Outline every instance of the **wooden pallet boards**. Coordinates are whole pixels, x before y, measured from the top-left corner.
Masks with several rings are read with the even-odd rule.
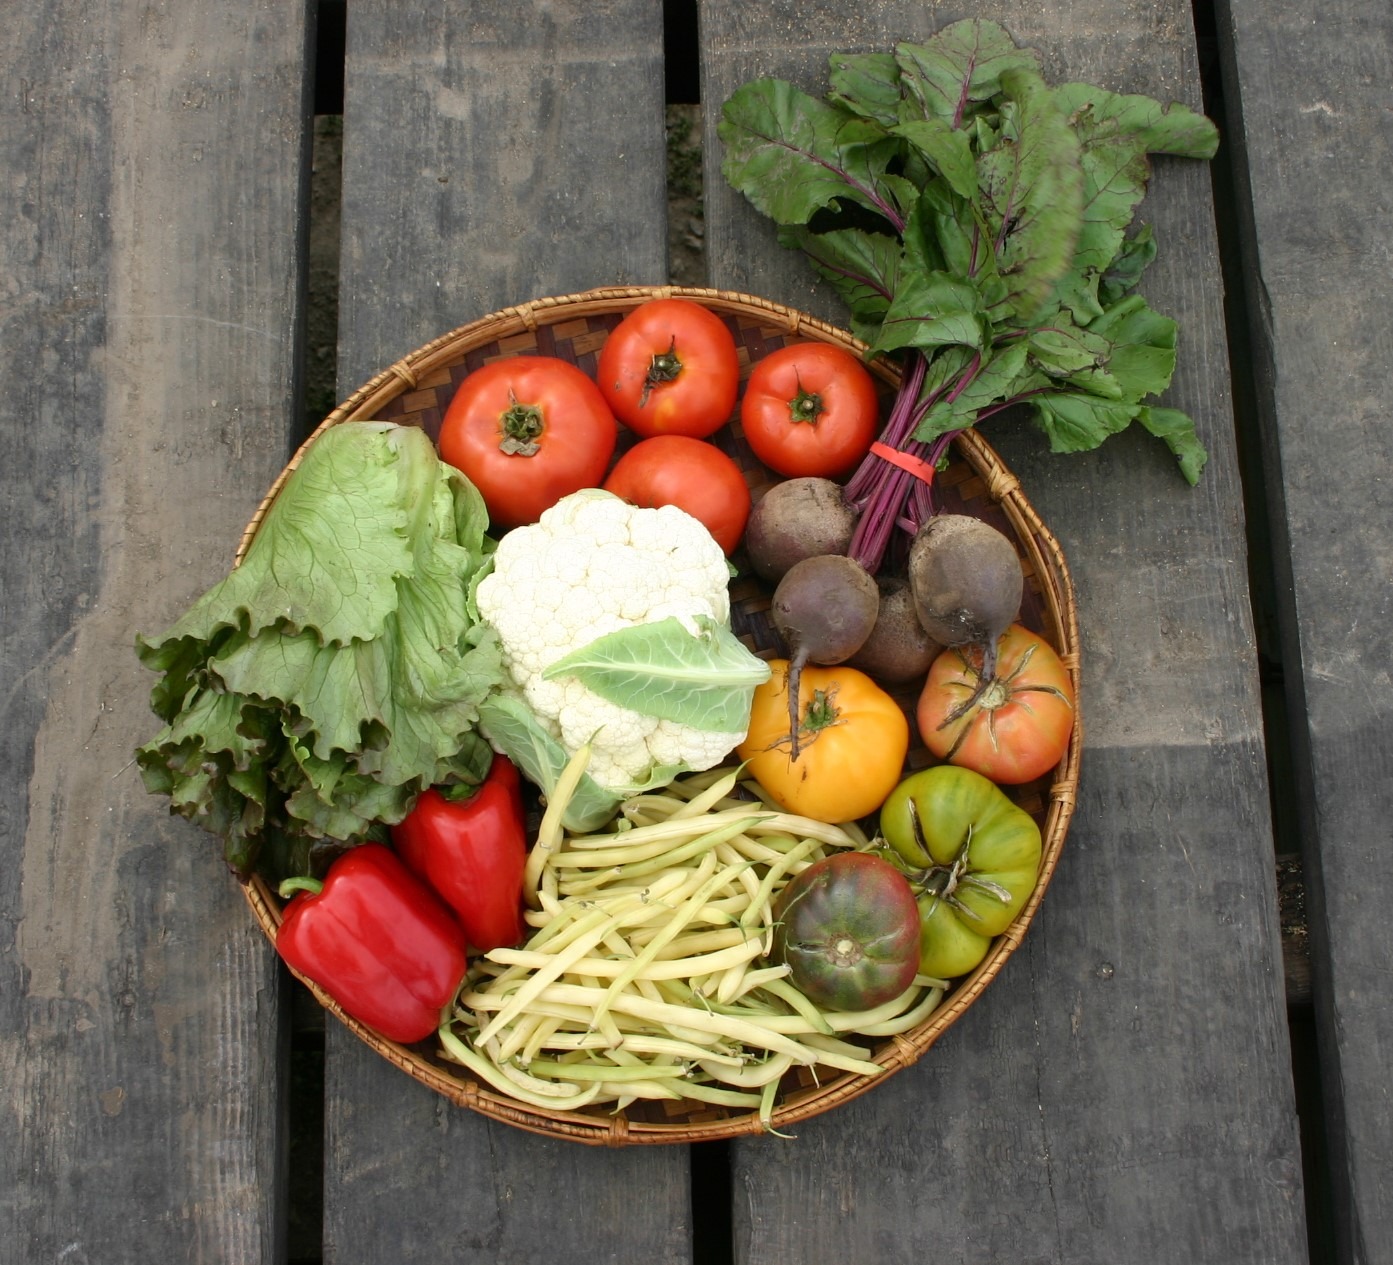
[[[661,5],[643,0],[600,6],[557,4],[524,20],[515,4],[405,6],[355,0],[348,10],[344,135],[343,249],[340,291],[340,397],[419,345],[465,322],[527,299],[622,282],[661,283],[666,275]],[[691,1226],[686,1148],[600,1149],[533,1135],[458,1108],[402,1075],[336,1023],[327,1032],[325,1250],[339,1262],[490,1261],[688,1260]]]
[[[1393,162],[1393,14],[1379,0],[1344,0],[1314,13],[1290,2],[1265,7],[1261,16],[1221,3],[1219,26],[1246,229],[1244,258],[1264,458],[1273,513],[1275,587],[1282,600],[1282,659],[1296,755],[1294,776],[1312,953],[1313,992],[1326,1110],[1336,1260],[1347,1263],[1393,1260],[1393,1106],[1388,1093],[1388,1052],[1393,1046],[1393,1017],[1387,990],[1393,945],[1383,894],[1393,886],[1393,857],[1388,847],[1393,799],[1393,702],[1389,597],[1393,576],[1389,370],[1393,341],[1393,234],[1387,174]]]
[[[1141,216],[1155,225],[1161,248],[1143,288],[1157,308],[1181,321],[1181,365],[1168,400],[1196,417],[1212,457],[1200,488],[1189,490],[1155,440],[1124,434],[1091,454],[1052,458],[1028,425],[997,418],[985,428],[1064,547],[1078,590],[1083,641],[1085,742],[1080,799],[1060,866],[1025,943],[969,1013],[918,1064],[849,1106],[798,1127],[799,1141],[743,1140],[734,1145],[736,1259],[743,1262],[916,1258],[1129,1263],[1223,1259],[1265,1264],[1306,1260],[1300,1162],[1290,1085],[1261,727],[1244,559],[1242,506],[1233,448],[1223,318],[1208,174],[1200,163],[1163,162]],[[897,38],[921,39],[960,13],[947,7],[889,3],[842,6],[778,4],[702,7],[708,186],[705,197],[713,285],[749,287],[843,321],[799,259],[781,259],[772,228],[720,182],[715,122],[722,99],[754,75],[779,75],[821,93],[827,52],[887,48]],[[1049,80],[1075,79],[1200,104],[1189,6],[1122,3],[1058,5],[1041,11],[994,3],[976,9],[1043,53]]]
[[[6,297],[0,308],[0,388],[7,403],[6,449],[0,472],[5,544],[0,553],[0,694],[6,723],[0,729],[0,1078],[6,1087],[0,1167],[0,1254],[11,1260],[272,1260],[282,1209],[281,994],[275,960],[221,862],[221,845],[144,791],[132,755],[160,726],[146,704],[155,678],[135,660],[134,634],[159,632],[229,567],[241,529],[289,453],[294,423],[307,75],[305,7],[201,3],[159,8],[129,0],[103,6],[48,0],[11,9],[0,58],[5,124],[0,129],[0,257]]]

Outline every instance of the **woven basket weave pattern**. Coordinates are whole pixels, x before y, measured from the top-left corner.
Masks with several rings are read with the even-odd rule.
[[[463,378],[489,360],[522,354],[559,356],[594,376],[596,357],[609,332],[627,312],[648,299],[674,295],[699,301],[724,318],[735,336],[743,380],[757,360],[791,341],[818,340],[859,353],[864,349],[851,335],[803,314],[754,296],[676,287],[629,287],[538,300],[492,314],[429,343],[377,375],[341,404],[314,433],[345,421],[375,419],[419,426],[436,440],[446,406]],[[873,1045],[873,1056],[887,1071],[876,1079],[823,1069],[797,1068],[784,1079],[772,1123],[779,1130],[855,1097],[920,1058],[993,979],[1027,930],[1057,864],[1076,798],[1082,731],[1077,717],[1067,754],[1053,777],[1013,791],[1013,798],[1041,822],[1044,850],[1039,882],[1025,907],[974,972],[956,984],[936,1011],[916,1028]],[[763,1127],[756,1114],[690,1101],[635,1104],[622,1113],[551,1111],[522,1104],[475,1082],[455,1065],[437,1057],[430,1041],[410,1048],[392,1043],[353,1019],[309,980],[305,982],[323,1006],[390,1062],[459,1105],[531,1131],[612,1147],[641,1142],[695,1142],[758,1132]],[[975,514],[1003,531],[1017,547],[1027,582],[1020,620],[1046,637],[1060,653],[1079,693],[1079,641],[1075,600],[1062,552],[1020,490],[1018,481],[975,431],[957,437],[951,463],[933,485],[940,510]],[[733,628],[745,643],[763,658],[785,653],[768,617],[769,590],[744,569],[731,585]],[[779,477],[759,465],[733,420],[715,439],[743,470],[755,501]],[[257,922],[273,942],[281,919],[281,902],[259,878],[243,886]],[[265,496],[237,548],[239,563],[267,510],[304,451],[303,446]],[[892,369],[878,362],[871,366],[888,401],[897,381]],[[908,768],[930,764],[932,757],[916,742],[907,761]],[[898,699],[912,719],[915,693],[905,692]]]

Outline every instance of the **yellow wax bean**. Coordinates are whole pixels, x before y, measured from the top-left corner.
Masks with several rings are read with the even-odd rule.
[[[517,989],[480,1035],[478,1044],[483,1045],[526,1007],[551,982],[560,976],[575,961],[585,956],[604,936],[609,915],[604,910],[594,910],[576,925],[585,927],[572,941],[554,955]]]
[[[741,920],[743,928],[750,929],[760,921],[773,922],[770,910],[772,892],[792,867],[817,847],[817,840],[806,839],[777,856],[762,879],[758,890],[751,900],[749,908]]]
[[[593,976],[597,981],[631,981],[687,978],[697,970],[705,972],[724,971],[758,957],[762,948],[756,938],[706,954],[674,959],[657,956],[587,957],[573,961],[567,969],[570,974]],[[493,961],[539,970],[554,960],[554,955],[530,950],[500,948],[489,952]]]
[[[608,832],[566,837],[563,851],[568,860],[588,857],[591,852],[615,854],[610,861],[586,861],[586,863],[599,865],[644,859],[649,855],[659,855],[662,851],[735,820],[750,818],[757,823],[773,815],[759,811],[755,805],[745,805],[696,818],[666,819],[650,826],[638,827],[619,833]]]
[[[775,966],[747,970],[740,984],[739,990],[734,997],[727,999],[718,998],[718,1001],[724,1001],[728,1004],[732,1004],[740,1000],[748,993],[761,987],[770,980],[785,978],[790,973],[790,969],[786,963]]]
[[[542,1059],[535,1062],[529,1070],[530,1075],[555,1080],[570,1080],[577,1083],[594,1082],[607,1082],[614,1084],[626,1081],[634,1082],[667,1078],[684,1079],[689,1074],[683,1065],[665,1067],[639,1062],[629,1065],[607,1060],[599,1060],[592,1062],[563,1062],[555,1060]]]
[[[653,974],[654,960],[662,946],[676,937],[703,906],[710,895],[728,882],[734,871],[744,869],[747,863],[740,861],[735,866],[727,868],[711,876],[673,915],[658,933],[613,981],[597,1009],[599,1014],[606,1013],[614,997],[632,980],[642,973],[649,978],[673,978],[690,973],[690,967],[680,962],[667,962],[656,968],[661,974]]]
[[[874,1037],[892,1035],[907,1031],[927,1019],[941,1002],[944,992],[939,986],[926,989],[923,998],[916,1005],[897,1016],[880,1022],[869,1023],[855,1030],[861,1034]]]
[[[706,1031],[764,1049],[787,1053],[811,1063],[805,1048],[782,1034],[741,1018],[709,1011],[703,1012],[667,1003],[653,1003],[629,993],[612,999],[610,1009],[665,1025],[677,1025],[692,1031]],[[598,1002],[599,998],[575,986],[553,983],[545,989],[546,995],[555,1000],[584,1004],[588,1001]]]
[[[759,1088],[782,1077],[793,1064],[794,1060],[789,1055],[781,1054],[760,1061],[747,1063],[742,1069],[723,1068],[703,1060],[698,1065],[709,1074],[719,1078],[723,1083],[742,1088]]]
[[[660,959],[677,958],[711,952],[744,944],[751,938],[742,928],[736,926],[687,933],[663,945],[657,954]],[[636,935],[633,942],[638,946],[643,942]],[[650,929],[644,927],[645,934]]]
[[[590,750],[588,743],[575,753],[564,768],[549,799],[535,840],[528,856],[524,871],[523,896],[527,904],[537,908],[537,890],[542,871],[553,851],[561,845],[564,835],[563,816],[588,765]]]
[[[487,1058],[477,1053],[443,1026],[438,1033],[439,1040],[449,1056],[467,1068],[486,1083],[503,1092],[533,1105],[553,1110],[575,1110],[596,1100],[601,1092],[598,1086],[574,1087],[555,1083],[539,1082],[542,1088],[534,1089],[507,1075]]]
[[[634,847],[597,848],[587,851],[566,849],[550,862],[559,869],[614,869],[628,875],[659,871],[676,862],[696,855],[726,838],[749,828],[758,822],[758,818],[746,813],[733,812],[709,818],[676,823],[682,830],[672,829],[669,836]]]
[[[720,802],[726,798],[735,787],[740,771],[736,768],[715,780],[708,786],[701,790],[672,814],[673,818],[689,818],[715,811]]]
[[[697,1081],[685,1083],[683,1090],[685,1098],[736,1108],[750,1108],[757,1107],[761,1101],[759,1095],[721,1087]]]

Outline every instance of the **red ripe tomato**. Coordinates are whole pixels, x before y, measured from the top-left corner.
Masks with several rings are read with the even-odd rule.
[[[728,556],[740,542],[751,507],[751,497],[745,478],[734,460],[707,441],[680,435],[662,435],[639,441],[620,458],[603,487],[639,507],[652,508],[672,504],[701,521]]]
[[[535,522],[542,512],[570,493],[601,484],[617,441],[618,424],[595,384],[581,369],[556,357],[518,356],[493,361],[467,375],[451,400],[442,422],[438,446],[443,460],[459,469],[481,491],[493,526],[507,528]]]
[[[999,638],[996,677],[973,699],[980,684],[981,647],[963,647],[944,650],[932,664],[918,703],[916,719],[921,737],[931,752],[949,763],[974,770],[998,784],[1014,785],[1032,781],[1053,769],[1064,756],[1075,721],[1075,698],[1071,676],[1054,650],[1042,637],[1015,623]]]
[[[875,384],[869,372],[855,356],[832,344],[811,342],[786,345],[759,361],[752,370],[741,407],[742,432],[756,456],[772,469],[788,477],[835,477],[849,471],[866,453],[877,431],[879,405]]]
[[[734,339],[727,326],[714,312],[688,299],[652,299],[633,309],[609,335],[599,354],[596,381],[617,418],[642,437],[670,434],[704,438],[716,432],[733,414],[738,391],[739,367]]]

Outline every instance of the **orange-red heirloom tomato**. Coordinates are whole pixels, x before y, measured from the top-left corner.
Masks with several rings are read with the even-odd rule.
[[[620,457],[604,484],[606,489],[637,506],[647,508],[674,505],[701,521],[728,556],[740,542],[752,503],[746,480],[734,460],[707,441],[680,435],[662,435],[640,441]]]
[[[1046,640],[1015,623],[999,638],[996,677],[974,698],[980,684],[981,648],[969,646],[942,651],[931,667],[917,706],[917,724],[923,741],[933,754],[955,765],[972,769],[998,784],[1013,785],[1031,781],[1053,770],[1065,753],[1075,720],[1075,701],[1071,677],[1059,657]]]
[[[609,335],[600,352],[595,379],[618,420],[643,437],[672,434],[706,439],[733,415],[738,391],[739,366],[734,339],[727,325],[711,310],[686,298],[651,299],[632,310]]]
[[[788,345],[761,359],[752,371],[741,406],[741,424],[746,439],[756,456],[772,469],[789,477],[835,477],[849,471],[866,453],[876,433],[879,407],[874,380],[858,358],[831,344],[810,342]]]
[[[442,460],[460,470],[483,495],[492,526],[504,529],[535,522],[542,512],[573,491],[601,485],[618,437],[616,420],[594,382],[580,368],[556,357],[516,356],[493,361],[470,373],[460,385],[443,418],[438,444]]]

